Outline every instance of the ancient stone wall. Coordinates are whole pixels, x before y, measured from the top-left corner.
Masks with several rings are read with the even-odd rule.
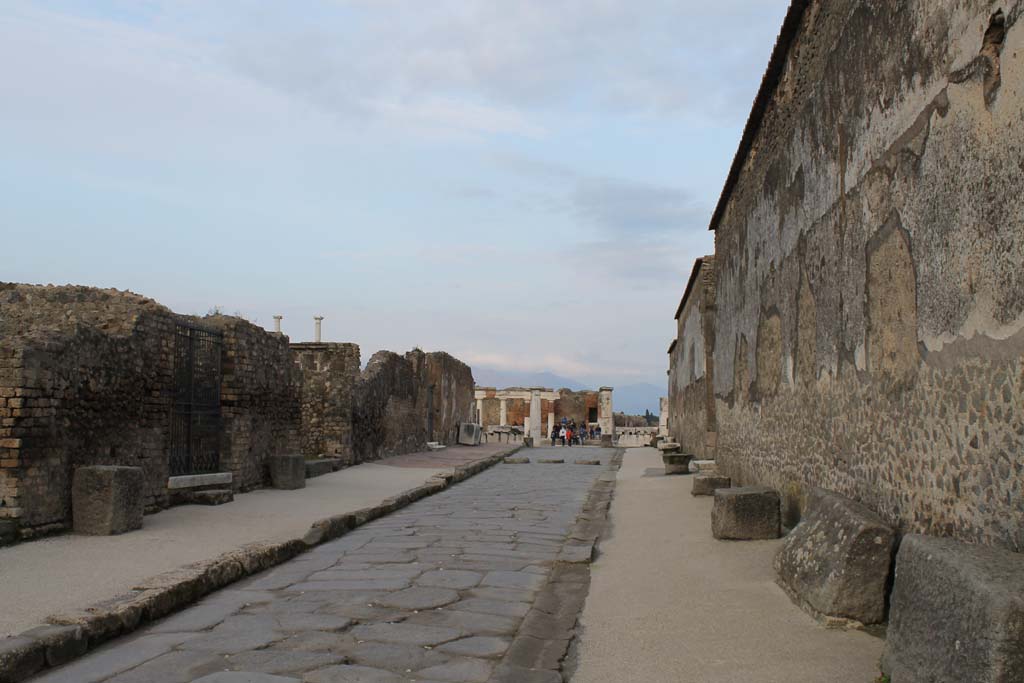
[[[670,407],[669,428],[672,438],[681,445],[684,452],[694,454],[700,459],[715,459],[716,426],[714,399],[712,391],[714,335],[714,256],[705,256],[696,262],[676,315],[677,336],[670,353],[669,382],[669,401]]]
[[[428,440],[452,445],[456,442],[458,423],[471,420],[474,404],[472,375],[468,366],[444,353],[427,353],[416,349],[402,356],[387,350],[375,353],[355,384],[352,430],[356,462],[378,459],[385,456],[423,450]]]
[[[1024,3],[1018,1],[912,0],[901,3],[814,0],[795,4],[761,92],[712,226],[716,231],[716,298],[713,390],[716,397],[719,469],[741,484],[767,484],[782,491],[790,525],[798,518],[805,490],[815,484],[862,502],[900,529],[1024,551],[1024,251],[1024,209],[1017,195],[1024,184]]]
[[[73,468],[82,465],[107,464],[140,466],[145,474],[144,505],[151,510],[166,505],[168,415],[170,410],[171,354],[167,340],[172,339],[174,316],[169,310],[144,297],[116,290],[0,284],[0,517],[16,520],[23,537],[63,528],[70,518],[70,491]]]
[[[246,491],[269,482],[267,460],[270,455],[302,452],[300,443],[302,374],[294,362],[286,336],[271,333],[243,319],[225,316],[208,316],[202,319],[203,323],[221,331],[223,336],[221,395],[221,418],[223,423],[220,470],[232,472],[234,490]]]
[[[343,343],[299,343],[291,345],[295,361],[302,373],[302,398],[301,407],[302,423],[300,434],[302,453],[309,458],[329,456],[341,458],[346,465],[353,464],[352,416],[354,404],[354,388],[360,372],[360,350],[357,344]]]
[[[457,444],[459,425],[464,422],[474,422],[474,383],[471,368],[464,363],[444,352],[431,352],[413,356],[420,360],[417,370],[420,377],[421,392],[425,390],[431,392],[427,395],[429,411],[427,422],[427,440],[447,444]]]

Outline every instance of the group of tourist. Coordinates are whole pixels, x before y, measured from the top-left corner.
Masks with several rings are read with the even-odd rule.
[[[589,428],[585,425],[578,427],[575,421],[563,419],[562,424],[553,426],[550,434],[551,442],[551,446],[556,446],[559,439],[562,446],[583,445],[584,440],[589,439],[600,439],[601,435],[601,430],[600,426],[590,426]]]

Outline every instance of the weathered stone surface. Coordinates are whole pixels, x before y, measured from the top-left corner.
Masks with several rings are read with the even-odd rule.
[[[454,655],[481,658],[494,658],[502,656],[507,650],[510,643],[508,639],[497,637],[488,637],[474,636],[447,643],[438,648],[442,652]]]
[[[11,637],[0,640],[0,683],[16,683],[25,679],[45,666],[45,646],[39,641],[24,637]]]
[[[406,683],[406,679],[386,670],[356,665],[338,665],[319,670],[305,675],[303,679],[304,683]]]
[[[713,537],[720,539],[747,540],[770,539],[779,538],[781,531],[781,520],[780,505],[778,493],[768,487],[742,487],[738,488],[717,489],[714,494],[714,503],[711,515]]]
[[[897,556],[885,650],[881,668],[896,683],[917,681],[991,683],[1014,683],[1024,680],[1024,554],[962,543],[951,539],[909,534],[902,538]]]
[[[531,464],[531,459],[527,457],[507,457],[502,461],[507,464]]]
[[[456,591],[443,588],[421,587],[414,587],[392,593],[376,602],[382,606],[406,609],[430,609],[446,605],[458,600],[459,596]]]
[[[142,469],[137,467],[111,466],[90,466],[76,468],[72,488],[72,509],[74,530],[78,533],[93,535],[114,535],[141,528],[143,521],[143,499],[144,489]]]
[[[488,680],[493,668],[493,664],[484,660],[466,658],[426,668],[415,673],[419,679],[427,679],[441,681],[449,681],[461,683],[483,683]]]
[[[667,452],[662,455],[666,475],[690,474],[689,465],[694,456],[690,454],[683,454],[676,452]]]
[[[693,479],[691,494],[695,496],[712,496],[717,489],[731,487],[731,479],[725,476],[717,475],[697,474]]]
[[[448,570],[441,569],[430,571],[425,573],[416,580],[417,585],[447,588],[462,590],[474,587],[481,581],[483,575],[478,572],[459,570]]]
[[[286,490],[300,489],[305,487],[306,473],[304,457],[300,454],[281,454],[269,456],[268,461],[271,482],[274,488]]]
[[[592,459],[575,459],[573,464],[580,465],[589,465],[593,466],[602,464],[600,460]]]
[[[352,634],[356,639],[400,643],[423,646],[436,646],[461,637],[464,633],[459,629],[404,623],[378,623],[358,626],[352,629]]]
[[[299,679],[295,678],[261,673],[243,672],[217,672],[195,680],[194,683],[299,683]]]
[[[801,605],[816,615],[851,620],[865,624],[879,623],[885,619],[886,583],[889,575],[895,538],[893,530],[866,507],[837,494],[815,488],[809,493],[803,519],[787,537],[775,560],[775,568],[780,585]]]
[[[229,489],[209,489],[205,490],[191,492],[187,497],[188,502],[193,504],[214,506],[228,503],[233,501],[234,497],[233,491]]]
[[[34,628],[21,634],[22,636],[36,640],[43,644],[45,651],[46,662],[49,667],[58,666],[80,656],[86,652],[88,644],[84,630],[80,626],[64,625],[48,625]]]
[[[560,458],[539,458],[536,462],[543,464],[564,464],[564,459]]]
[[[305,461],[306,479],[315,478],[336,471],[341,468],[344,461],[340,458],[333,457],[331,458],[318,458]]]

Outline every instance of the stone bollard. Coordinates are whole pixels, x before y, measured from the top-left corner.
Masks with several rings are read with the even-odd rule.
[[[694,457],[692,454],[670,453],[663,453],[662,456],[666,475],[689,474],[689,466]]]
[[[523,436],[523,443],[524,447],[530,448],[534,448],[534,441],[533,437],[527,436]]]
[[[77,468],[74,473],[72,488],[72,511],[74,532],[91,535],[114,535],[141,528],[143,524],[143,470],[138,467],[112,466],[86,466]]]
[[[712,496],[717,489],[731,488],[731,479],[725,476],[708,474],[697,474],[693,479],[693,483],[691,493],[694,496]]]
[[[753,540],[774,539],[779,537],[781,533],[780,499],[777,492],[767,487],[739,487],[741,488],[718,489],[714,492],[714,503],[711,515],[713,537],[718,539]]]
[[[268,457],[268,462],[272,486],[277,489],[290,490],[305,488],[306,482],[306,471],[305,458],[300,454],[292,454],[288,455],[276,455]]]
[[[613,436],[609,434],[602,434],[601,437],[601,444],[600,444],[602,448],[612,448],[614,445],[613,440]]]

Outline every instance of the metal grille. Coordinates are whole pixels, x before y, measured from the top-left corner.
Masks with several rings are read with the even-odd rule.
[[[171,424],[170,471],[171,476],[219,472],[221,426],[220,399],[222,334],[191,323],[178,322],[176,326],[174,349],[174,398]]]

